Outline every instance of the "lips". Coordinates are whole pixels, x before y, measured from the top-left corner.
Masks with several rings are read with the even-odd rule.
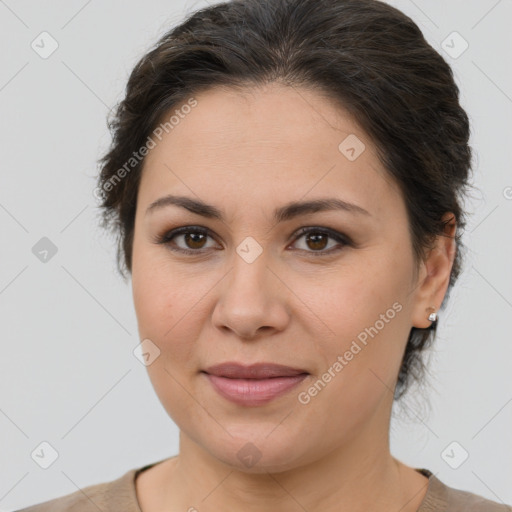
[[[259,363],[247,366],[231,362],[208,367],[203,373],[216,392],[224,398],[238,405],[249,406],[261,406],[288,392],[300,383],[309,375],[306,370],[270,363]]]
[[[209,367],[204,371],[211,375],[235,379],[264,379],[280,377],[291,377],[309,373],[305,370],[271,363],[258,363],[246,366],[233,362],[228,362]]]

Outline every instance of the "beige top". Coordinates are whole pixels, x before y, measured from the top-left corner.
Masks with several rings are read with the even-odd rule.
[[[142,512],[136,494],[135,479],[137,474],[167,459],[163,459],[157,462],[139,468],[131,469],[119,478],[115,480],[88,486],[70,494],[19,510],[14,512],[99,512]],[[512,507],[485,499],[475,494],[446,486],[428,470],[414,468],[429,478],[427,492],[417,512],[512,512]]]

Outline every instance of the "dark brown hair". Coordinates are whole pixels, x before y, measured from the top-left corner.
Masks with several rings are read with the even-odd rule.
[[[417,263],[425,256],[433,240],[444,232],[443,213],[452,212],[456,218],[458,248],[450,279],[449,291],[461,271],[460,234],[466,222],[462,202],[467,187],[471,162],[468,116],[459,103],[459,92],[450,66],[426,41],[417,25],[399,10],[377,0],[233,0],[201,9],[164,35],[136,65],[129,78],[124,99],[118,104],[109,123],[113,139],[109,150],[102,158],[97,190],[101,199],[102,226],[116,233],[118,243],[117,264],[122,277],[126,268],[130,273],[137,195],[144,159],[133,160],[130,169],[125,165],[147,140],[164,115],[200,91],[217,86],[242,87],[278,82],[287,85],[319,89],[347,109],[376,145],[382,163],[401,189],[407,207],[412,244]],[[428,330],[412,327],[399,373],[394,398],[398,400],[405,392],[412,377],[419,382],[426,368],[420,355],[435,338],[436,322]]]

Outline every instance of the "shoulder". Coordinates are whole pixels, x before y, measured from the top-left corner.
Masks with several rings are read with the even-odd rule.
[[[441,481],[433,474],[429,471],[424,469],[421,471],[429,477],[429,482],[427,492],[421,505],[417,512],[439,512],[443,511],[458,512],[512,512],[512,506],[487,499],[471,492],[453,488],[448,486]]]
[[[99,509],[103,512],[112,512],[120,510],[124,512],[141,512],[137,505],[134,480],[137,469],[132,469],[127,472],[117,479],[88,486],[66,495],[24,508],[13,512],[98,512]]]

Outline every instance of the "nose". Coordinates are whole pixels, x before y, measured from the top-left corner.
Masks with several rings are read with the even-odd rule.
[[[219,329],[232,332],[242,339],[254,339],[284,330],[289,322],[290,317],[287,305],[287,297],[289,291],[275,271],[269,267],[265,252],[250,263],[235,253],[233,267],[225,278],[219,284],[218,298],[212,316],[213,324]]]

